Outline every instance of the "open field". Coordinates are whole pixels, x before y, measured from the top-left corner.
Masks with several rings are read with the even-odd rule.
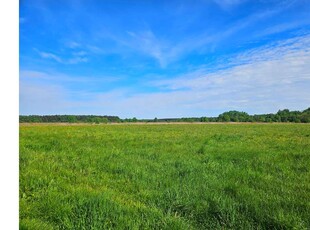
[[[20,125],[20,229],[295,229],[310,229],[310,124],[208,124],[132,125],[83,125],[63,126],[46,125]]]

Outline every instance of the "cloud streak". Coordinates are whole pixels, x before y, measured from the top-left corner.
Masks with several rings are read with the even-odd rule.
[[[309,5],[304,1],[257,1],[237,0],[181,2],[166,2],[133,4],[127,1],[121,3],[117,1],[99,2],[83,2],[65,1],[60,8],[48,1],[38,2],[30,0],[21,2],[20,20],[20,73],[21,91],[23,96],[21,113],[37,112],[42,105],[45,112],[44,101],[50,101],[55,106],[53,111],[57,111],[57,101],[62,99],[65,105],[59,107],[59,112],[65,111],[65,106],[75,113],[113,114],[125,117],[163,117],[217,115],[225,110],[232,109],[244,110],[251,113],[275,112],[278,108],[301,109],[309,106],[309,33]],[[34,101],[32,110],[26,99]],[[45,91],[51,96],[43,95]],[[23,18],[27,19],[25,24]]]
[[[310,105],[310,94],[308,90],[310,86],[310,36],[301,38],[288,40],[275,47],[265,47],[257,49],[238,55],[230,68],[209,73],[203,73],[204,70],[199,70],[195,73],[191,73],[175,78],[175,79],[152,82],[155,86],[171,91],[166,93],[167,99],[171,96],[180,98],[180,101],[184,101],[184,93],[189,99],[189,104],[193,110],[202,110],[208,108],[217,108],[223,110],[229,108],[233,109],[250,110],[254,112],[269,112],[287,106],[294,109],[301,109]]]
[[[38,51],[39,54],[42,58],[51,59],[60,63],[64,63],[62,59],[58,56],[54,54],[46,52]]]
[[[214,0],[214,2],[218,5],[224,10],[231,10],[232,8],[237,6],[246,2],[248,0]]]
[[[230,109],[242,110],[252,113],[262,113],[275,112],[279,109],[287,108],[299,110],[308,107],[310,103],[310,35],[287,40],[271,45],[254,49],[243,53],[230,59],[231,66],[225,69],[221,69],[211,72],[203,68],[168,80],[149,81],[144,84],[149,87],[154,87],[158,91],[146,93],[136,92],[134,88],[121,89],[105,92],[98,92],[90,94],[88,98],[82,102],[72,102],[70,106],[75,107],[80,113],[111,114],[127,117],[151,118],[156,117],[209,116],[215,116],[224,111]],[[32,77],[41,77],[35,73]]]
[[[174,42],[161,38],[158,34],[157,36],[148,24],[147,29],[140,31],[127,31],[128,38],[114,35],[112,32],[107,33],[107,38],[113,40],[122,46],[125,46],[154,58],[159,64],[161,68],[165,68],[170,64],[193,52],[198,52],[202,49],[206,49],[206,47],[215,47],[232,36],[256,23],[266,20],[284,11],[290,7],[292,3],[288,4],[282,4],[275,8],[254,13],[230,24],[229,24],[219,32],[213,33],[208,31],[192,36],[187,36],[179,40],[176,38]],[[278,30],[285,31],[300,25],[301,24],[293,24],[289,25],[283,25],[282,28],[270,28],[270,31],[266,30],[264,35],[262,32],[259,36],[269,35],[267,33],[274,33],[274,30]],[[217,1],[217,4],[227,7],[241,4],[247,1],[245,0],[227,0],[225,1]]]
[[[53,73],[40,71],[32,70],[20,70],[20,81],[23,82],[29,82],[38,80],[43,83],[50,84],[55,85],[53,84],[58,84],[60,85],[66,82],[76,83],[91,84],[106,83],[120,81],[125,76],[111,76],[107,75],[93,76],[92,75],[86,76],[74,76],[55,72]]]
[[[59,56],[55,54],[47,52],[41,51],[40,51],[37,49],[35,49],[38,53],[41,58],[48,59],[55,61],[61,64],[72,64],[85,63],[89,61],[88,58],[83,55],[82,56],[80,52],[77,52],[73,53],[73,57],[66,59],[62,58]]]

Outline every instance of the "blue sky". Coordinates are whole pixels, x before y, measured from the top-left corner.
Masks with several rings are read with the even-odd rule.
[[[251,114],[276,112],[280,109],[302,110],[310,107],[310,5],[308,0],[229,0],[175,1],[71,0],[56,1],[46,0],[20,0],[20,114],[85,114],[116,115],[122,118],[130,117],[147,118],[216,116],[224,111],[233,110],[245,111]]]

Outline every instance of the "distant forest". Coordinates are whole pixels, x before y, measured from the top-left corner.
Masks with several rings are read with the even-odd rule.
[[[134,122],[283,122],[306,123],[310,123],[310,108],[303,111],[289,111],[288,109],[280,110],[275,114],[270,114],[250,115],[245,112],[233,111],[225,112],[221,114],[217,117],[194,117],[172,118],[165,118],[143,119],[131,118],[121,119],[117,116],[113,116],[81,115],[45,115],[41,116],[37,115],[30,115],[28,116],[20,115],[19,118],[20,123],[87,123],[111,123]]]

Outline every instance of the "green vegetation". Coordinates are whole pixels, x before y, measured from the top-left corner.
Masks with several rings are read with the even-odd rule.
[[[310,126],[306,124],[212,124],[124,125],[86,125],[62,126],[52,125],[20,126],[20,229],[246,229],[310,229]]]
[[[233,111],[225,112],[221,114],[217,117],[195,117],[173,118],[163,118],[159,119],[155,117],[154,119],[137,119],[136,117],[130,118],[121,119],[116,116],[105,116],[83,115],[48,115],[42,116],[34,115],[26,116],[20,115],[20,123],[35,123],[50,122],[89,123],[97,123],[95,124],[112,122],[116,123],[123,122],[129,123],[136,122],[283,122],[306,123],[310,123],[310,108],[303,111],[289,111],[288,109],[280,110],[275,114],[250,115],[245,112]]]
[[[42,115],[44,116],[34,115],[26,116],[20,115],[19,118],[20,123],[48,123],[46,122],[55,123],[78,123],[76,122],[85,123],[94,123],[98,124],[100,123],[117,122],[121,122],[120,118],[116,116],[111,116],[81,115]]]

